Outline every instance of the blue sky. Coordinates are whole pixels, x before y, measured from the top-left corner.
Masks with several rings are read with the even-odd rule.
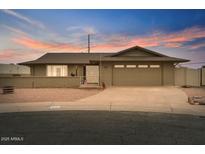
[[[116,52],[132,46],[137,45],[157,51],[172,56],[191,59],[193,63],[201,62],[205,61],[205,10],[0,10],[0,63],[13,63],[36,59],[43,54],[47,52],[86,52],[87,40],[87,33],[91,34],[91,52]],[[198,67],[201,65],[191,65],[194,67]]]

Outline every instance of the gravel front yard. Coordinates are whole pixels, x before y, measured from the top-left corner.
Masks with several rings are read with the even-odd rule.
[[[3,95],[5,94],[0,93],[0,103],[10,103],[37,102],[58,101],[73,101],[90,96],[94,95],[100,92],[102,90],[94,89],[81,89],[63,88],[56,88],[48,89],[44,88],[40,88],[38,89],[15,89],[15,93],[13,94],[9,94]]]
[[[192,97],[193,96],[204,96],[205,98],[205,87],[202,87],[198,88],[182,88],[182,89],[187,95],[188,96]]]

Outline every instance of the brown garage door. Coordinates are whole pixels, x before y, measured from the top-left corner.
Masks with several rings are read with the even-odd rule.
[[[118,86],[155,86],[162,85],[161,80],[161,68],[125,68],[127,67],[121,68],[117,68],[113,67],[113,85]]]

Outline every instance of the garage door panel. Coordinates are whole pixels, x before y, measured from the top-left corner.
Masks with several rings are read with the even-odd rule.
[[[159,68],[123,68],[113,68],[113,85],[120,86],[150,86],[161,85],[161,69]]]

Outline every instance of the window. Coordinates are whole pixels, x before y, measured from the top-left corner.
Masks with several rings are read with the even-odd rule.
[[[114,65],[114,68],[124,68],[124,65]]]
[[[126,68],[136,68],[136,65],[126,65]]]
[[[67,69],[67,65],[47,65],[47,76],[52,76],[50,77],[55,76],[67,76],[68,73]]]
[[[150,68],[160,68],[160,65],[150,65]]]
[[[148,65],[138,65],[138,68],[148,68]]]

